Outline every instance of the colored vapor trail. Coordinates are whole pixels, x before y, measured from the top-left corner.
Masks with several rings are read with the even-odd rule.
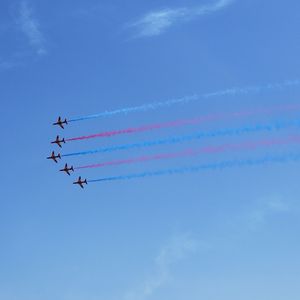
[[[87,155],[99,153],[105,153],[124,150],[136,149],[161,145],[176,144],[190,141],[200,139],[211,138],[215,137],[240,135],[252,133],[263,132],[268,132],[277,131],[294,127],[300,127],[300,119],[289,121],[280,121],[264,124],[258,124],[251,126],[246,126],[235,128],[222,129],[202,132],[200,132],[190,135],[186,135],[171,137],[163,139],[153,140],[137,143],[118,145],[110,147],[105,147],[97,149],[78,152],[61,155],[63,157],[75,156],[82,155]]]
[[[110,137],[123,134],[130,134],[148,131],[165,128],[177,127],[182,126],[189,125],[193,125],[213,121],[234,118],[241,118],[249,116],[255,116],[263,114],[264,115],[268,115],[280,112],[285,112],[298,110],[300,109],[300,105],[291,104],[283,106],[273,107],[264,109],[250,110],[231,113],[225,114],[214,114],[192,119],[174,121],[147,125],[139,127],[129,128],[111,131],[104,132],[83,136],[65,139],[67,142],[74,141],[90,139],[95,138],[101,138]]]
[[[207,146],[196,149],[187,149],[183,151],[170,153],[165,153],[147,156],[143,156],[127,159],[110,161],[96,164],[89,165],[77,167],[73,168],[77,170],[81,169],[100,168],[110,166],[114,166],[118,165],[138,163],[156,160],[170,159],[175,158],[184,157],[195,156],[203,154],[210,154],[219,153],[227,151],[250,150],[254,150],[261,147],[268,147],[281,145],[298,144],[300,143],[300,136],[291,136],[287,138],[267,139],[262,140],[238,143],[229,144],[225,144],[217,146]]]
[[[67,121],[73,122],[112,116],[120,114],[126,114],[145,111],[154,110],[165,107],[168,107],[179,104],[186,104],[192,102],[198,101],[202,99],[213,97],[230,95],[232,96],[244,94],[253,94],[271,90],[278,90],[286,88],[292,86],[296,86],[300,84],[300,79],[285,81],[282,83],[273,83],[265,85],[258,86],[254,86],[238,88],[232,88],[221,91],[203,94],[196,94],[176,99],[166,100],[168,101],[157,102],[131,107],[127,107],[115,110],[110,111],[106,111],[96,114],[95,114],[73,118]]]
[[[108,181],[127,180],[141,178],[152,177],[156,176],[169,175],[189,173],[212,170],[221,170],[231,168],[242,167],[263,165],[271,163],[277,163],[298,162],[300,159],[300,152],[280,155],[267,155],[255,159],[235,160],[230,160],[213,163],[187,167],[169,169],[154,171],[133,174],[108,177],[92,180],[88,180],[88,183],[92,183]]]

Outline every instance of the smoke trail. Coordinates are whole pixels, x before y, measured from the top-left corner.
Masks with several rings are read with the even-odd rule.
[[[260,93],[265,91],[276,90],[281,90],[287,87],[294,86],[296,86],[300,84],[300,79],[295,79],[297,80],[292,80],[286,81],[282,83],[273,83],[262,86],[253,86],[242,88],[232,88],[222,91],[214,92],[205,94],[204,98],[220,96],[224,96],[228,95],[233,96],[244,94],[251,94]]]
[[[294,127],[300,127],[300,119],[291,121],[285,122],[279,121],[267,124],[259,124],[252,126],[247,126],[236,128],[223,129],[204,132],[199,132],[195,134],[191,135],[187,135],[171,137],[163,139],[154,140],[137,143],[118,145],[110,147],[105,147],[93,150],[90,150],[72,153],[61,155],[64,157],[83,155],[87,155],[99,153],[105,153],[124,150],[137,149],[148,147],[170,144],[175,144],[201,139],[217,137],[226,136],[242,135],[245,134],[261,132],[268,132],[277,131]]]
[[[196,94],[176,99],[173,99],[161,102],[156,102],[133,107],[128,107],[110,111],[106,111],[96,114],[85,116],[73,118],[67,121],[71,122],[80,121],[98,118],[105,117],[113,116],[119,114],[125,114],[144,111],[155,110],[164,107],[169,107],[178,104],[185,104],[207,98],[227,95],[234,96],[242,94],[252,94],[259,93],[264,91],[277,90],[283,89],[292,86],[296,86],[300,84],[300,79],[294,80],[289,80],[282,83],[277,83],[260,86],[253,86],[241,88],[232,88],[221,91],[203,94]]]
[[[88,183],[92,183],[108,181],[127,180],[141,178],[158,176],[167,175],[181,174],[193,172],[197,172],[211,170],[221,170],[229,168],[240,167],[253,166],[264,165],[270,163],[283,163],[295,161],[295,162],[300,160],[300,153],[289,153],[291,154],[286,154],[274,156],[267,155],[259,158],[254,159],[238,160],[231,160],[208,164],[204,164],[196,166],[161,170],[151,172],[147,172],[125,175],[118,176],[108,177],[92,180],[88,180]]]
[[[279,112],[284,112],[298,110],[300,109],[300,105],[294,105],[290,104],[290,105],[281,106],[262,109],[253,110],[236,112],[232,113],[223,114],[214,114],[201,117],[193,119],[181,120],[156,124],[152,124],[139,127],[110,131],[89,135],[71,138],[65,139],[67,142],[97,138],[111,137],[117,135],[125,134],[129,134],[148,131],[158,129],[166,128],[183,126],[188,125],[193,125],[207,122],[212,121],[221,120],[230,118],[240,118],[248,116],[265,115],[273,114]]]
[[[268,147],[281,145],[298,144],[300,143],[300,136],[290,136],[292,137],[277,139],[271,139],[256,141],[246,142],[231,144],[225,144],[217,146],[208,146],[202,147],[198,149],[187,149],[183,151],[170,153],[165,153],[148,156],[144,156],[126,159],[110,161],[96,164],[89,165],[77,167],[73,169],[80,170],[78,169],[98,168],[127,164],[131,164],[156,160],[169,159],[184,157],[195,156],[203,154],[212,154],[219,153],[227,151],[250,150],[254,150],[260,147]]]

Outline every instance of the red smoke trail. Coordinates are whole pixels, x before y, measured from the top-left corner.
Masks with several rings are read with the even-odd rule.
[[[257,148],[291,144],[300,143],[300,136],[291,136],[291,137],[279,139],[271,139],[249,142],[245,142],[233,144],[225,144],[218,146],[210,146],[202,147],[196,150],[190,149],[185,150],[180,152],[159,154],[151,156],[144,156],[133,158],[128,159],[111,161],[102,163],[89,165],[85,166],[77,167],[74,169],[98,168],[117,165],[130,164],[141,162],[145,162],[155,160],[168,159],[182,157],[195,156],[203,154],[209,154],[220,153],[226,151],[252,150],[254,150]]]
[[[99,133],[90,135],[71,138],[65,139],[66,141],[87,140],[85,139],[98,138],[109,137],[117,135],[135,133],[148,131],[152,130],[165,128],[176,127],[187,125],[198,124],[207,122],[212,121],[221,120],[231,118],[240,118],[250,116],[261,115],[261,114],[265,115],[274,114],[274,113],[291,111],[300,109],[300,105],[288,105],[255,110],[244,111],[225,114],[224,113],[216,114],[209,115],[194,119],[180,120],[162,123],[146,125],[144,126],[117,130],[104,132]]]

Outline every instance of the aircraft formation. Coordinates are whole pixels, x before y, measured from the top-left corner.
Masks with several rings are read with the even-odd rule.
[[[58,126],[63,129],[66,127],[64,126],[69,124],[66,118],[64,120],[59,116],[56,122],[53,123],[54,126]],[[62,148],[62,145],[66,143],[65,138],[61,138],[59,137],[61,136],[57,135],[55,140],[50,142],[52,143],[50,144],[55,144],[61,148]],[[52,160],[57,164],[60,159],[61,161],[61,154],[59,153],[55,154],[55,151],[52,151],[51,154],[47,159]],[[80,175],[77,180],[73,182],[74,185],[78,185],[79,186],[83,189],[85,184],[86,186],[87,184],[87,179],[82,179]],[[68,165],[66,162],[64,168],[59,170],[60,172],[64,172],[70,176],[71,176],[71,172],[74,172],[74,167],[72,166],[68,166]]]
[[[121,153],[127,151],[124,157],[117,157],[112,160],[96,162],[86,165],[73,165],[66,162],[58,171],[70,176],[84,169],[104,168],[114,166],[140,164],[152,161],[172,160],[189,157],[194,158],[198,157],[202,164],[197,164],[196,159],[192,161],[192,165],[177,167],[173,165],[166,169],[151,170],[147,169],[139,173],[124,174],[96,179],[87,179],[80,176],[72,183],[82,188],[91,183],[149,177],[229,168],[250,166],[281,162],[300,161],[300,135],[294,133],[300,128],[300,119],[298,115],[300,108],[300,102],[293,102],[253,107],[247,107],[241,102],[240,108],[234,107],[227,112],[217,106],[215,112],[207,114],[201,113],[197,117],[163,121],[158,123],[142,124],[135,127],[131,127],[65,138],[57,135],[50,145],[57,145],[61,151],[65,144],[72,142],[94,139],[102,139],[124,135],[138,136],[139,133],[147,133],[173,129],[173,135],[155,137],[145,140],[136,140],[123,144],[115,144],[94,149],[86,149],[82,151],[61,154],[53,150],[47,158],[57,164],[65,158],[99,154],[115,152]],[[269,84],[265,86],[230,89],[205,95],[198,95],[132,107],[126,107],[96,114],[67,119],[60,116],[51,124],[63,130],[71,123],[111,116],[122,115],[126,116],[130,113],[146,112],[179,104],[190,104],[211,97],[224,97],[230,95],[237,95],[265,93],[274,90],[282,91],[287,88],[295,88],[300,85],[300,79],[279,84]],[[156,153],[152,151],[146,152],[157,146],[171,148],[170,152]],[[243,158],[243,153],[256,152],[265,151],[266,155]],[[195,128],[196,131],[178,134],[176,128]],[[192,148],[176,149],[176,145],[189,143],[194,143]],[[130,149],[143,151],[140,155],[132,156]],[[227,152],[234,159],[220,160],[228,156]],[[212,156],[217,156],[219,160],[211,161]],[[213,127],[201,126],[212,123]],[[201,146],[196,146],[198,141]]]

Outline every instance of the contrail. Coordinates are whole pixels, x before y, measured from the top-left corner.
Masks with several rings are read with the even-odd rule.
[[[227,89],[222,91],[213,92],[204,94],[196,94],[189,96],[184,97],[160,102],[155,102],[138,106],[128,107],[110,111],[106,111],[96,114],[72,118],[67,121],[71,122],[87,120],[92,119],[112,116],[120,114],[127,114],[136,112],[140,112],[159,109],[159,108],[168,107],[179,104],[185,104],[213,97],[228,96],[233,96],[247,94],[255,94],[260,93],[266,91],[279,90],[290,87],[295,86],[299,86],[300,82],[299,78],[294,80],[288,80],[281,83],[273,83],[265,85],[244,87],[240,88],[236,87]]]
[[[267,139],[256,141],[250,141],[238,143],[225,144],[217,146],[207,146],[196,149],[187,149],[183,151],[176,152],[170,153],[164,153],[153,155],[147,156],[143,156],[132,158],[127,159],[110,161],[101,163],[83,166],[75,167],[75,170],[83,169],[96,168],[101,168],[109,166],[114,166],[118,165],[131,164],[145,162],[156,160],[171,159],[175,158],[184,157],[195,156],[203,154],[213,154],[228,151],[253,150],[262,147],[269,147],[283,145],[296,144],[300,144],[300,136],[291,136],[287,138]]]
[[[110,147],[105,147],[97,149],[78,152],[65,154],[61,157],[66,157],[82,155],[87,155],[99,153],[106,153],[125,150],[136,149],[155,146],[171,144],[175,144],[192,141],[193,140],[226,136],[231,136],[247,134],[251,133],[264,132],[270,132],[277,131],[300,126],[300,119],[289,121],[279,121],[271,123],[263,124],[258,124],[251,126],[245,126],[236,128],[232,128],[222,129],[210,131],[204,131],[189,135],[176,136],[163,139],[152,140],[143,142],[137,143],[118,145]]]
[[[289,105],[273,107],[262,109],[242,111],[231,113],[223,113],[207,115],[202,117],[191,119],[179,120],[168,122],[146,125],[138,127],[129,128],[117,130],[102,132],[94,134],[76,137],[64,139],[68,142],[83,140],[95,138],[105,138],[115,136],[117,135],[130,134],[149,131],[158,129],[175,127],[179,127],[187,125],[194,125],[214,121],[228,119],[232,119],[261,115],[269,115],[280,112],[285,112],[298,110],[300,109],[300,105],[294,104],[289,104]]]
[[[154,171],[125,175],[109,177],[99,178],[101,179],[88,180],[88,183],[92,183],[109,181],[126,180],[141,178],[158,176],[167,175],[181,174],[193,172],[197,172],[211,170],[220,170],[237,167],[255,166],[268,164],[269,163],[277,163],[298,162],[300,159],[300,152],[294,153],[278,155],[267,155],[255,159],[235,160],[231,160],[223,161],[215,163],[205,164],[194,166],[179,168],[169,169]]]

